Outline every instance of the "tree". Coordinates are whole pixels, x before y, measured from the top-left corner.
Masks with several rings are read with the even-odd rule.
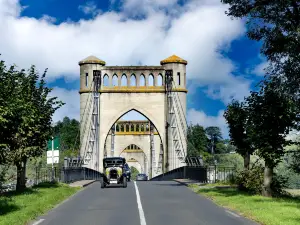
[[[277,0],[268,1],[260,0],[221,0],[224,4],[229,4],[229,11],[224,13],[233,18],[245,18],[248,29],[247,30],[247,35],[250,39],[263,42],[261,53],[266,56],[270,64],[268,70],[268,75],[285,78],[281,80],[285,87],[284,91],[287,91],[293,94],[298,94],[299,90],[300,60],[300,0],[285,0],[287,1]],[[298,98],[300,96],[294,96]]]
[[[249,117],[245,104],[234,100],[228,105],[226,110],[224,114],[224,116],[227,121],[227,122],[229,129],[229,135],[233,144],[233,145],[237,147],[236,152],[241,155],[244,159],[244,169],[249,169],[250,163],[250,156],[254,151],[255,150],[252,144],[251,145],[252,140],[249,137],[249,128],[247,124]]]
[[[273,171],[275,167],[282,159],[284,152],[284,147],[292,143],[286,137],[291,129],[295,127],[295,121],[298,122],[297,113],[297,107],[288,95],[278,91],[277,86],[279,80],[273,77],[265,81],[261,85],[261,90],[258,92],[252,92],[250,96],[246,99],[248,110],[247,109],[249,122],[248,121],[249,130],[248,134],[252,143],[257,151],[258,156],[264,159],[265,163],[264,175],[263,194],[265,196],[272,196],[272,191],[271,187],[273,175]]]
[[[290,169],[294,172],[300,174],[300,150],[297,151],[296,151],[292,154],[291,155],[291,162],[289,168]]]
[[[203,155],[206,153],[208,140],[205,134],[205,131],[203,127],[197,124],[195,125],[189,125],[187,129],[188,150],[188,156],[198,156]]]
[[[79,137],[80,127],[79,121],[75,119],[71,119],[68,117],[64,117],[62,121],[58,121],[53,130],[54,130],[53,134],[54,136],[58,136],[60,137],[61,149],[63,151],[67,150],[71,150],[76,151],[76,154],[78,154],[80,143]]]
[[[134,180],[136,179],[136,177],[139,173],[139,172],[135,167],[131,166],[130,168],[131,172],[131,179]]]
[[[220,142],[223,138],[222,139],[222,134],[220,128],[215,126],[209,126],[211,127],[207,127],[205,130],[206,135],[209,137],[210,142],[208,146],[209,146],[209,150],[210,149],[212,154],[215,154],[216,146],[216,144]]]
[[[26,163],[29,158],[42,155],[45,149],[47,140],[50,138],[52,131],[51,123],[54,112],[64,104],[56,99],[56,97],[50,97],[49,95],[52,89],[46,87],[45,78],[47,70],[46,69],[40,79],[34,66],[32,66],[26,75],[25,70],[17,71],[15,66],[10,67],[7,71],[3,61],[0,63],[0,78],[1,88],[0,92],[1,112],[0,131],[5,135],[0,137],[0,142],[2,149],[5,149],[4,158],[3,162],[14,164],[17,168],[17,190],[21,190],[25,188],[26,182],[25,178],[26,170]]]

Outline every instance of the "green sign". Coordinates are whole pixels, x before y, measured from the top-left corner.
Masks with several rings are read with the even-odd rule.
[[[59,150],[60,148],[60,142],[59,137],[54,137],[53,143],[54,142],[53,144],[54,148],[54,150]],[[47,150],[52,150],[52,139],[50,139],[47,144]]]

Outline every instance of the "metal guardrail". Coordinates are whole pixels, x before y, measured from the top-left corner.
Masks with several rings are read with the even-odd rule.
[[[178,168],[155,177],[150,180],[155,181],[166,181],[176,179],[187,179],[196,180],[202,183],[211,183],[220,182],[218,181],[226,182],[230,181],[232,177],[234,174],[234,168],[232,167],[218,167],[214,166],[210,167],[190,166],[184,166],[179,168]]]

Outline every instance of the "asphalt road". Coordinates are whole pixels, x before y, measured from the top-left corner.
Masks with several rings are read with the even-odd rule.
[[[98,182],[92,184],[52,210],[46,215],[39,218],[34,224],[45,225],[140,225],[165,225],[167,224],[174,225],[258,225],[236,214],[216,205],[209,200],[193,192],[183,185],[170,181],[154,182],[156,181],[149,181],[147,182],[129,182],[127,188],[118,187],[118,186],[101,189]]]

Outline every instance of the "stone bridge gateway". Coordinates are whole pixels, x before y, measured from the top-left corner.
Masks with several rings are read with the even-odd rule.
[[[106,66],[105,62],[93,56],[90,56],[79,62],[80,68],[80,96],[81,150],[80,148],[81,155],[84,159],[84,166],[98,171],[102,171],[102,161],[104,157],[111,156],[118,156],[128,145],[133,144],[140,146],[144,153],[147,160],[147,173],[152,177],[185,165],[185,158],[187,149],[186,132],[186,97],[187,93],[186,84],[186,68],[187,62],[174,54],[173,56],[161,61],[159,66]],[[149,123],[143,127],[144,131],[141,131],[142,125],[136,131],[136,124],[129,124],[122,127],[116,123],[125,113],[134,110],[140,113],[148,119]],[[122,133],[130,130],[132,126],[133,125],[134,132],[146,132],[147,134],[135,134],[127,135]],[[97,72],[99,81],[98,86],[94,86],[95,72]],[[143,135],[148,137],[142,138]]]

